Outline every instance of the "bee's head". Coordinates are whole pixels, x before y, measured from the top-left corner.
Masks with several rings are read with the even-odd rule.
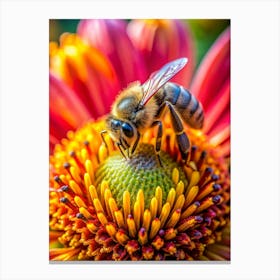
[[[132,123],[128,121],[124,121],[113,117],[114,116],[109,116],[106,121],[107,127],[108,132],[109,131],[110,135],[112,138],[116,143],[121,145],[125,150],[129,148],[135,140],[136,134],[136,128]]]

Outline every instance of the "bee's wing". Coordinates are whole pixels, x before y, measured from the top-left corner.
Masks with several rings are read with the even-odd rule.
[[[151,75],[147,81],[142,85],[144,94],[142,99],[140,103],[141,106],[145,105],[156,92],[166,83],[182,69],[186,64],[188,60],[187,58],[181,58],[176,60],[175,60],[165,65],[159,70],[151,74]]]

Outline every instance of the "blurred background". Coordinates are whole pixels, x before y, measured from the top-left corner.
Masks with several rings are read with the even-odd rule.
[[[230,19],[191,19],[189,20],[185,20],[191,30],[195,41],[197,54],[197,64],[198,66],[205,53],[219,35],[226,27],[230,25]],[[49,22],[49,40],[58,42],[61,34],[65,32],[75,33],[79,20],[75,19],[65,19],[61,20],[51,19]]]

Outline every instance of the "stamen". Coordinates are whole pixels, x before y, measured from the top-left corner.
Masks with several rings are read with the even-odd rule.
[[[108,155],[107,153],[107,149],[106,149],[105,145],[101,145],[99,148],[98,153],[99,162],[101,163],[104,162]]]
[[[199,186],[203,185],[207,178],[213,173],[213,169],[211,167],[207,167],[203,173],[203,176],[202,174],[201,178],[198,183]]]
[[[151,224],[151,228],[149,236],[150,239],[153,239],[159,230],[161,226],[161,222],[159,218],[155,218],[152,222]]]
[[[104,197],[105,191],[108,187],[109,188],[108,182],[106,181],[102,181],[100,189],[100,200],[103,207],[105,207],[105,202]]]
[[[172,211],[170,212],[172,213],[178,209],[181,209],[183,206],[185,201],[185,197],[182,193],[182,195],[180,195],[176,201],[174,206],[173,207]]]
[[[200,173],[197,171],[193,171],[191,175],[190,181],[185,193],[187,194],[191,188],[192,187],[198,184],[200,177]]]
[[[184,206],[182,207],[185,208],[191,204],[193,202],[197,195],[199,191],[199,187],[198,186],[195,186],[191,187],[191,188],[187,194]]]
[[[164,238],[166,240],[170,240],[175,238],[177,234],[177,230],[172,227],[173,228],[169,228],[165,231]]]
[[[163,228],[166,221],[170,212],[171,208],[169,203],[167,202],[166,202],[163,207],[159,218],[161,223],[161,227]]]
[[[141,227],[138,233],[138,239],[141,245],[143,245],[147,243],[148,242],[148,238],[147,231],[146,229],[142,227],[142,229]]]
[[[60,178],[60,177],[56,175],[54,178],[54,180],[58,183],[61,188],[64,184]]]
[[[112,195],[111,192],[109,188],[108,187],[105,191],[104,196],[105,204],[107,212],[111,219],[112,217],[113,219],[113,215],[111,211],[109,201],[111,197],[112,199]]]
[[[191,149],[190,157],[190,161],[194,161],[195,160],[196,150],[197,152],[197,147],[196,146],[192,146]]]
[[[166,202],[168,202],[170,206],[170,208],[174,206],[173,205],[175,201],[176,196],[176,192],[174,188],[172,188],[169,192],[167,197]]]
[[[83,148],[81,150],[81,156],[82,162],[84,162],[89,159],[89,154],[87,149]]]
[[[66,162],[63,164],[63,166],[67,171],[70,167],[70,163]]]
[[[75,151],[71,151],[69,155],[74,159],[77,165],[80,169],[82,171],[84,171],[84,167],[80,160],[79,159]]]
[[[87,207],[83,200],[78,196],[75,196],[74,199],[74,201],[78,207],[82,207],[86,208]]]
[[[167,242],[163,248],[163,252],[164,251],[170,254],[170,255],[174,255],[175,254],[177,250],[175,245],[174,242]]]
[[[110,215],[116,223],[115,212],[118,211],[118,207],[116,202],[114,198],[112,197],[110,197],[108,201],[109,211],[111,215]]]
[[[182,193],[183,195],[184,189],[184,183],[181,181],[179,181],[176,187],[176,197],[179,197]]]
[[[127,191],[125,191],[123,195],[123,207],[124,217],[126,221],[128,217],[128,215],[131,213],[130,210],[131,212],[130,207],[130,193]]]
[[[152,220],[156,217],[158,210],[158,201],[156,197],[153,197],[151,200],[150,204],[151,220]]]
[[[220,185],[214,183],[210,183],[206,185],[201,189],[200,189],[199,193],[197,197],[197,200],[201,200],[202,199],[208,195],[212,192],[214,191],[218,191],[221,187]]]
[[[74,181],[75,181],[80,184],[82,181],[79,174],[78,173],[77,168],[73,166],[71,166],[69,170],[70,170],[70,173]]]
[[[175,226],[179,220],[181,215],[181,209],[176,209],[178,210],[174,211],[172,215],[171,216],[171,217],[168,221],[166,225],[167,228],[171,228]]]
[[[89,173],[85,173],[84,176],[84,181],[86,188],[87,192],[89,190],[89,186],[93,184],[92,183]]]
[[[137,241],[135,240],[130,240],[130,242],[129,240],[125,246],[125,248],[129,254],[130,255],[131,255],[138,250],[139,250],[139,245]]]
[[[120,244],[125,245],[126,243],[129,239],[129,237],[128,237],[123,229],[119,229],[115,235],[115,237]]]
[[[64,203],[66,205],[75,212],[77,212],[77,208],[71,203],[67,197],[62,197],[61,199],[60,197],[60,202]]]
[[[86,171],[89,175],[92,182],[93,182],[94,178],[94,172],[93,165],[91,160],[86,160],[85,163],[85,167]]]
[[[80,206],[79,211],[85,218],[89,220],[89,219],[93,219],[94,218],[85,207],[81,207]]]
[[[201,212],[213,205],[219,203],[221,199],[221,196],[219,195],[217,195],[213,197],[209,197],[202,201],[200,206],[198,208],[195,213],[196,213],[196,214]]]
[[[150,210],[146,209],[144,212],[143,217],[143,222],[142,227],[146,229],[148,231],[150,226],[151,218],[151,214]]]
[[[97,212],[101,212],[104,213],[104,210],[100,201],[98,198],[96,198],[93,200],[93,204],[95,208],[96,213]]]
[[[205,160],[207,154],[206,151],[202,151],[201,155],[200,156],[199,160],[197,164],[197,169],[200,170]]]
[[[95,225],[93,224],[95,223],[89,223],[89,221],[86,225],[88,229],[91,233],[95,234],[98,229],[99,228]]]
[[[139,201],[136,201],[134,205],[133,212],[134,219],[136,227],[136,229],[137,231],[140,227],[140,220],[141,210],[140,206],[141,208]]]
[[[112,223],[108,223],[105,228],[106,228],[106,230],[111,237],[114,238],[114,237],[117,232],[117,230],[114,224]]]
[[[125,226],[123,214],[121,210],[118,210],[114,212],[114,217],[115,215],[116,221],[117,223],[119,228],[125,228]]]
[[[164,245],[164,241],[158,234],[154,239],[152,243],[153,247],[157,250],[160,250]]]
[[[86,221],[87,220],[85,216],[81,213],[77,213],[76,216],[77,219],[82,219],[80,220]]]
[[[155,192],[155,196],[157,200],[158,203],[157,208],[157,215],[160,215],[162,208],[162,191],[161,187],[157,187]]]
[[[97,192],[95,187],[92,185],[89,187],[90,198],[91,196],[92,204],[94,201],[94,199],[98,198]]]
[[[179,181],[179,170],[176,168],[174,168],[172,172],[172,178],[173,182],[177,185]]]
[[[74,193],[80,196],[83,196],[83,193],[80,187],[74,180],[70,180],[69,183],[70,188],[71,188]]]
[[[197,223],[201,223],[203,220],[203,218],[199,216],[190,216],[190,217],[183,219],[180,223],[179,227],[177,228],[179,232],[183,232],[197,224]]]
[[[67,193],[71,196],[74,197],[75,195],[75,193],[71,190],[73,189],[70,189],[68,185],[63,185],[60,189],[61,191]]]
[[[144,206],[144,194],[142,189],[140,189],[137,194],[136,200],[139,204],[140,212],[139,216],[140,214],[140,222],[144,222],[141,220],[143,220]]]
[[[98,212],[97,215],[98,219],[103,226],[106,226],[108,223],[108,221],[106,217],[103,212]]]
[[[129,234],[133,239],[136,235],[136,225],[134,219],[133,220],[132,215],[129,214],[127,219],[127,223]]]
[[[191,205],[182,213],[181,218],[182,219],[186,218],[193,214],[197,209],[200,205],[201,204],[197,201],[195,202]]]
[[[149,260],[153,258],[154,254],[154,248],[153,250],[152,246],[143,246],[142,248],[142,252],[144,259]]]

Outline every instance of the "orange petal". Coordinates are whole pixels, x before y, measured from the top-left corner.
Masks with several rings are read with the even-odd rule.
[[[75,34],[62,34],[61,39],[60,48],[51,45],[50,56],[50,70],[64,81],[75,93],[93,117],[98,117],[109,112],[111,104],[113,101],[120,88],[116,73],[113,68],[110,62],[101,52],[87,45]]]

